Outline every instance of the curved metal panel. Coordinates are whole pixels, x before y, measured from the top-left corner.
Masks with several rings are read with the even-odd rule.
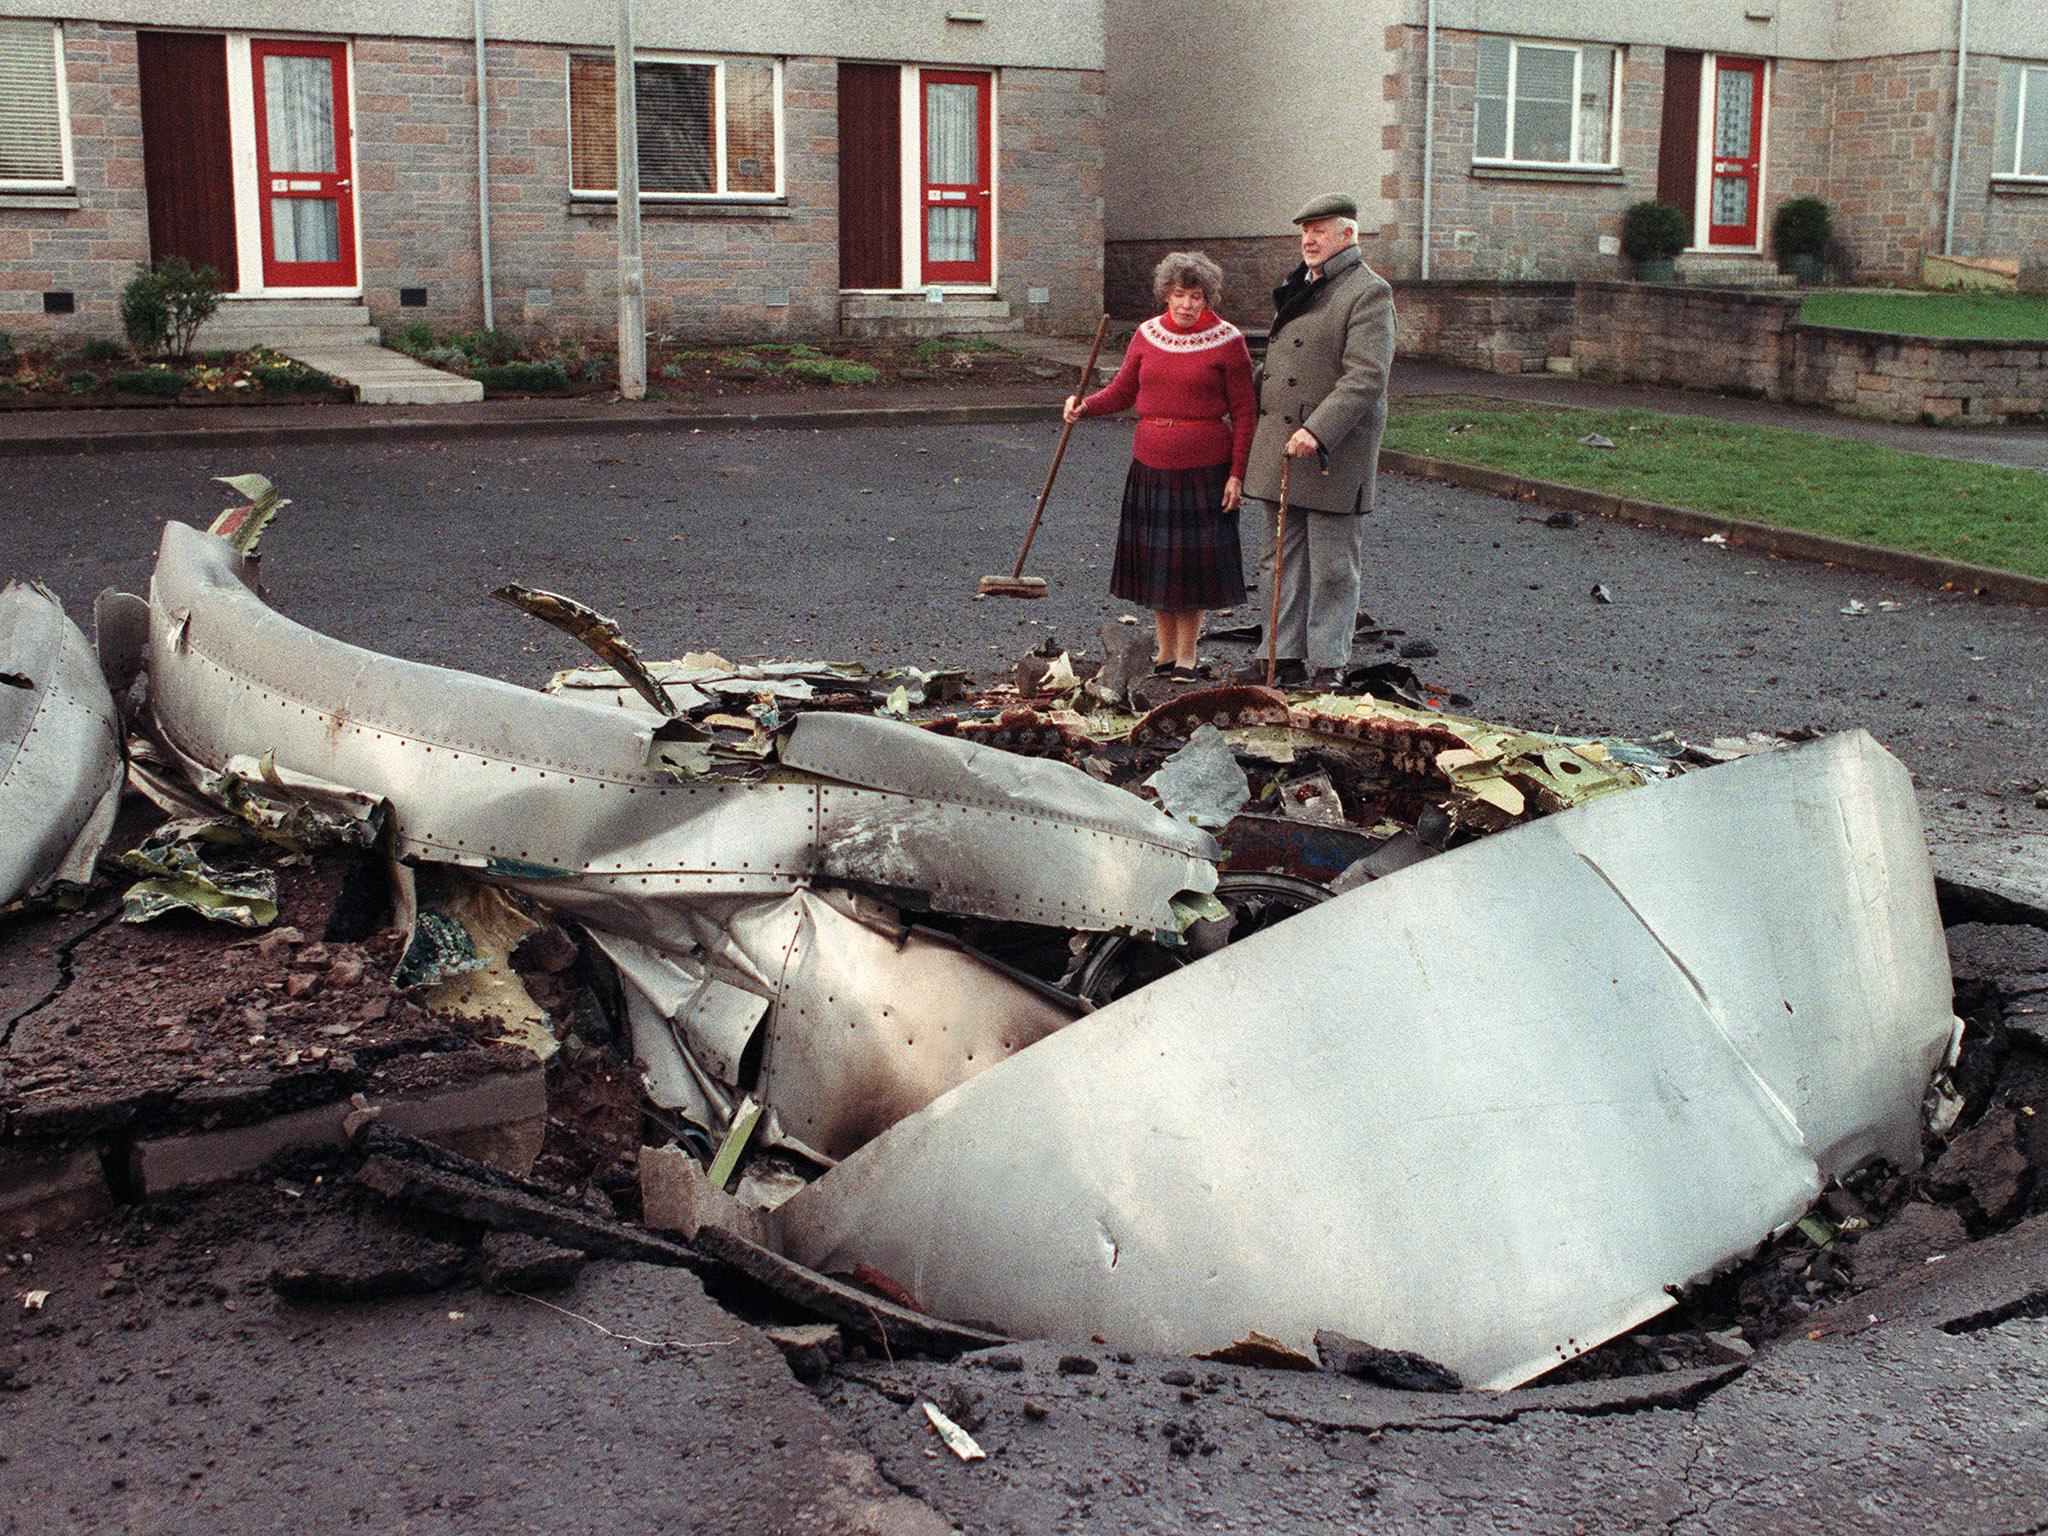
[[[943,1316],[983,1319],[1013,1333],[1189,1353],[1224,1347],[1257,1330],[1307,1354],[1320,1327],[1442,1361],[1476,1386],[1512,1387],[1669,1306],[1665,1289],[1719,1266],[1800,1215],[1826,1181],[1871,1152],[1915,1162],[1923,1094],[1953,1031],[1945,951],[1910,781],[1900,765],[1860,731],[1603,799],[1395,872],[1170,975],[985,1072],[884,1133],[781,1207],[777,1224],[789,1255],[828,1272],[869,1264]]]
[[[19,897],[39,895],[57,882],[87,884],[117,813],[121,778],[119,733],[114,704],[89,642],[52,593],[38,584],[12,583],[0,592],[0,906]]]

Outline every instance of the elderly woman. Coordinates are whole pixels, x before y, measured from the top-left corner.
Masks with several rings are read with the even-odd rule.
[[[1234,606],[1245,598],[1237,514],[1257,412],[1249,352],[1242,332],[1213,313],[1222,292],[1222,273],[1215,262],[1200,253],[1177,252],[1159,262],[1153,288],[1165,311],[1140,325],[1112,383],[1085,398],[1069,397],[1063,411],[1068,422],[1136,407],[1138,422],[1123,498],[1111,593],[1154,610],[1156,633],[1155,671],[1185,682],[1197,679],[1196,646],[1204,610]]]

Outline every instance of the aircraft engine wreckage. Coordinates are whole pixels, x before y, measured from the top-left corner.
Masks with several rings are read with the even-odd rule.
[[[19,898],[39,896],[57,885],[89,885],[96,859],[114,824],[120,794],[122,763],[115,707],[92,646],[49,591],[38,585],[15,583],[0,591],[0,833],[0,908]]]
[[[617,968],[641,1079],[653,1103],[723,1144],[711,1178],[722,1189],[747,1138],[813,1164],[809,1184],[756,1202],[787,1255],[829,1273],[861,1272],[938,1315],[1056,1338],[1202,1354],[1248,1340],[1305,1356],[1320,1329],[1431,1357],[1474,1386],[1508,1388],[1657,1314],[1672,1288],[1729,1262],[1799,1218],[1826,1183],[1872,1157],[1916,1165],[1927,1090],[1957,1038],[1931,874],[1905,770],[1861,732],[1647,786],[1621,753],[1353,699],[1257,698],[1219,722],[1285,760],[1290,728],[1467,791],[1453,804],[1485,838],[1434,856],[1412,836],[1345,837],[1377,852],[1314,886],[1304,912],[1212,942],[1225,842],[1072,765],[975,743],[971,721],[927,729],[862,713],[781,709],[801,688],[778,680],[753,705],[754,749],[740,754],[675,708],[676,691],[632,658],[614,698],[598,704],[378,655],[303,629],[252,591],[252,543],[166,527],[148,602],[111,593],[100,601],[101,660],[124,695],[137,663],[148,673],[130,775],[167,807],[248,813],[250,797],[325,817],[427,874],[483,882],[576,923]],[[1193,962],[1130,985],[1063,991],[976,946],[977,922],[1052,936],[1064,953],[1107,943],[1180,945]],[[1008,710],[990,731],[1057,759],[1078,739],[1072,724]],[[521,590],[520,605],[582,633],[607,623],[574,604]],[[1214,719],[1188,743],[1193,764],[1216,747]],[[1191,805],[1228,777],[1187,772]],[[732,685],[695,669],[708,709]]]

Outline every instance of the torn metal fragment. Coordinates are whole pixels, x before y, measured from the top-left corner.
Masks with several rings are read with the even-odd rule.
[[[15,582],[0,591],[0,670],[12,683],[0,689],[0,907],[50,892],[56,886],[87,886],[118,809],[121,780],[119,729],[113,700],[87,639],[47,587]]]
[[[224,510],[209,527],[209,532],[226,540],[239,557],[254,559],[262,536],[279,511],[291,504],[264,475],[252,474],[214,477],[249,498],[249,503]]]
[[[213,868],[201,858],[193,844],[206,841],[204,825],[173,821],[158,828],[137,848],[121,855],[121,866],[144,876],[123,895],[122,923],[141,924],[175,911],[189,911],[209,920],[246,928],[262,928],[277,920],[278,881],[275,870],[224,871]]]
[[[625,639],[617,622],[562,594],[510,582],[493,590],[490,595],[574,637],[607,663],[653,710],[667,717],[678,713],[677,707],[653,677],[635,649]]]
[[[1250,797],[1250,781],[1217,727],[1204,723],[1145,783],[1159,795],[1162,806],[1179,820],[1213,830],[1223,829]]]
[[[1305,1356],[1321,1329],[1428,1357],[1482,1388],[1510,1388],[1666,1309],[1672,1288],[1726,1263],[1801,1217],[1826,1182],[1873,1158],[1918,1164],[1923,1093],[1952,1041],[1951,984],[1926,850],[1907,771],[1863,732],[1617,794],[1475,842],[1323,903],[1143,987],[973,1079],[891,1128],[779,1207],[771,1222],[789,1256],[830,1273],[867,1265],[896,1279],[939,1315],[986,1320],[1013,1334],[1191,1354],[1225,1348],[1256,1331]]]

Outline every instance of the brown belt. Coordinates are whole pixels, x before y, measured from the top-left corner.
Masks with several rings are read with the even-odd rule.
[[[1147,416],[1139,418],[1140,424],[1168,428],[1193,425],[1220,424],[1224,417],[1198,418],[1172,418]]]

